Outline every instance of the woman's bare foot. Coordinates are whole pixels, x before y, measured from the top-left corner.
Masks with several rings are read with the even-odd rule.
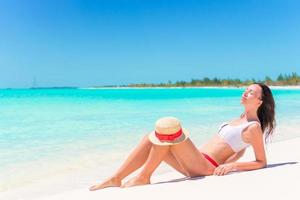
[[[121,180],[117,178],[113,177],[111,178],[110,178],[99,184],[94,185],[89,188],[90,191],[93,191],[106,188],[107,187],[120,187],[121,185]]]
[[[134,177],[126,182],[126,183],[121,186],[123,188],[127,187],[138,186],[143,185],[150,184],[150,177],[139,176],[135,176],[137,177]]]

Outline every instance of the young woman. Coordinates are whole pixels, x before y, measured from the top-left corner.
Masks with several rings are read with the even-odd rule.
[[[190,140],[188,131],[181,127],[180,123],[176,118],[170,117],[161,118],[156,123],[155,130],[145,136],[113,176],[101,183],[90,187],[91,192],[92,191],[109,187],[128,187],[132,186],[150,184],[150,178],[154,171],[159,165],[163,161],[179,172],[189,177],[193,177],[209,175],[224,175],[230,172],[235,171],[253,170],[265,167],[267,163],[264,146],[264,134],[266,139],[272,134],[275,126],[275,103],[270,88],[264,84],[260,83],[256,83],[249,86],[243,93],[241,99],[241,103],[244,107],[244,112],[240,117],[229,122],[221,125],[217,134],[210,140],[198,149]],[[247,162],[235,162],[244,154],[245,150],[248,146],[252,146],[255,154],[255,161]],[[143,166],[139,174],[122,185],[122,181],[126,176]]]

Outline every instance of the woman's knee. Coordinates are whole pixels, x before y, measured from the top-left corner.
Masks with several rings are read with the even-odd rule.
[[[142,139],[141,142],[147,144],[148,145],[152,145],[152,143],[149,138],[149,134],[145,134]]]

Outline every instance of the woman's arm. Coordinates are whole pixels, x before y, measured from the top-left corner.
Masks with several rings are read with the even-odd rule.
[[[247,162],[227,162],[227,161],[231,161],[229,159],[233,159],[231,157],[228,159],[225,164],[223,164],[216,168],[214,172],[214,175],[224,175],[232,171],[243,171],[259,169],[265,167],[267,163],[264,146],[263,135],[261,128],[258,124],[254,124],[250,126],[249,126],[247,130],[244,133],[245,138],[247,142],[251,144],[254,150],[256,160],[255,161]]]

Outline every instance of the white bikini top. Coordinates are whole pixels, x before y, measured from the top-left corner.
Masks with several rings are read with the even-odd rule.
[[[218,131],[218,133],[224,140],[233,150],[234,152],[238,152],[247,147],[251,145],[249,143],[245,143],[242,139],[242,133],[245,128],[252,124],[257,123],[260,125],[259,122],[255,121],[250,121],[252,122],[247,122],[239,125],[233,126],[232,126],[227,123],[223,123],[220,127]]]

